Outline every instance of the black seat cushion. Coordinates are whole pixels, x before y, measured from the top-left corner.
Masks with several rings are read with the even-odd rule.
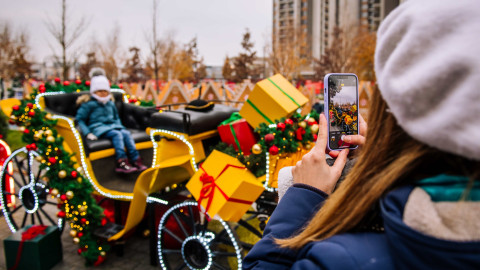
[[[112,140],[99,138],[98,140],[89,140],[84,138],[85,145],[84,143],[85,150],[87,155],[92,152],[108,149],[113,148],[113,145],[111,141]],[[128,129],[131,133],[132,137],[136,143],[148,141],[151,140],[149,136],[144,130]]]
[[[238,109],[220,104],[216,104],[212,110],[204,112],[181,109],[173,111],[166,111],[153,114],[150,119],[150,127],[160,129],[184,133],[191,135],[198,134],[207,131],[216,129],[220,123],[230,117],[231,114],[238,111]]]

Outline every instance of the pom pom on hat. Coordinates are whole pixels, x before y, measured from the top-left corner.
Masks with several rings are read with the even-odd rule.
[[[375,54],[375,70],[380,91],[399,125],[413,138],[430,146],[440,150],[480,161],[480,92],[478,88],[480,84],[480,37],[477,33],[480,29],[480,9],[478,0],[417,0],[404,2],[389,14],[382,23],[377,33],[377,42]]]

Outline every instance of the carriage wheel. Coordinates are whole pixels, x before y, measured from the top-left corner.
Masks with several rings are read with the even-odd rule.
[[[203,214],[198,211],[197,202],[190,201],[177,204],[167,210],[160,220],[158,232],[158,252],[160,265],[164,269],[241,269],[242,251],[233,232],[227,223],[222,220],[214,220],[208,221],[204,218]]]
[[[34,225],[38,224],[52,226],[57,226],[62,232],[64,224],[64,218],[59,218],[55,215],[58,212],[56,199],[49,195],[49,188],[48,183],[43,180],[46,170],[40,168],[40,163],[34,158],[40,155],[34,151],[27,151],[25,147],[14,151],[6,160],[0,171],[0,200],[4,216],[11,231],[15,232],[19,229],[31,224]]]

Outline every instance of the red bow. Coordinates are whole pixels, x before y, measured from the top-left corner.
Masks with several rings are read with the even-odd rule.
[[[8,270],[15,270],[18,266],[19,265],[22,253],[23,245],[24,242],[35,238],[39,235],[44,235],[45,233],[45,229],[48,227],[44,225],[34,225],[26,230],[26,231],[22,232],[22,239],[19,245],[16,258],[15,265]]]
[[[251,204],[254,202],[239,199],[231,198],[214,182],[230,167],[241,169],[245,169],[245,167],[232,165],[231,164],[227,164],[216,178],[214,178],[206,172],[204,168],[200,164],[200,168],[204,173],[200,176],[200,180],[202,183],[202,187],[200,191],[200,195],[198,199],[198,207],[201,212],[203,212],[201,209],[201,203],[203,199],[207,199],[207,204],[205,208],[205,215],[209,209],[213,200],[215,189],[219,191],[227,201],[246,204]],[[207,220],[209,217],[207,214]]]

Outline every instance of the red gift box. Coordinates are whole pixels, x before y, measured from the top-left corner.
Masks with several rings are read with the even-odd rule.
[[[230,123],[218,126],[218,130],[221,140],[226,143],[234,146],[234,148],[238,151],[240,147],[244,155],[249,155],[251,151],[252,146],[257,143],[253,129],[250,126],[245,119],[241,119]]]

